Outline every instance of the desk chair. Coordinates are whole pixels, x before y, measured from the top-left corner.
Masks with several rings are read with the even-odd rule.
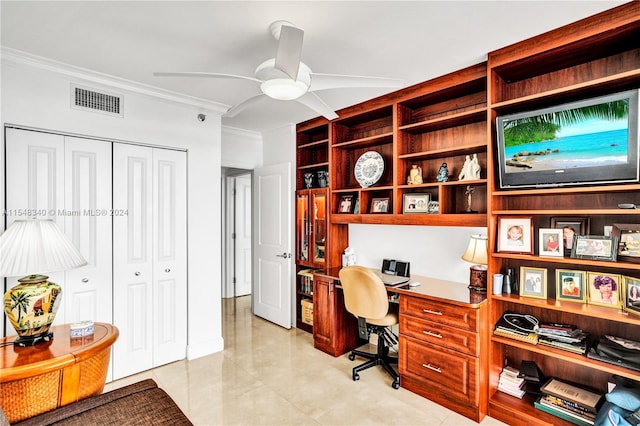
[[[358,356],[368,359],[366,362],[353,368],[352,377],[354,381],[360,380],[358,372],[380,364],[393,377],[392,387],[396,389],[400,387],[399,374],[389,365],[398,363],[397,357],[388,356],[389,350],[387,343],[393,344],[397,343],[396,337],[386,328],[398,323],[398,304],[389,304],[387,292],[383,282],[371,269],[360,266],[348,266],[340,269],[339,276],[343,289],[346,310],[358,318],[360,337],[367,338],[372,331],[378,335],[377,350],[375,354],[357,350],[353,350],[348,358],[352,361]]]

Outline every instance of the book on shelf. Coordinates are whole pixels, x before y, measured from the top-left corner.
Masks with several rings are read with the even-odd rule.
[[[594,425],[594,421],[581,415],[554,405],[548,403],[543,401],[543,396],[540,396],[534,403],[534,407],[540,410],[580,426],[590,426]]]
[[[518,398],[522,398],[526,392],[524,391],[525,380],[521,378],[518,378],[519,371],[511,367],[506,366],[501,373],[499,379],[498,385],[498,389],[503,392]]]
[[[571,352],[583,355],[587,352],[587,343],[586,339],[582,341],[574,343],[570,343],[555,339],[549,339],[539,335],[538,344],[544,345]]]
[[[591,412],[596,413],[603,399],[603,394],[594,392],[562,381],[555,378],[551,378],[541,387],[541,391],[544,393],[578,405]]]
[[[537,344],[539,337],[534,333],[521,333],[516,331],[505,329],[501,327],[497,327],[494,331],[494,335],[495,335],[512,339],[532,344]]]
[[[595,420],[597,414],[590,411],[586,408],[578,404],[547,394],[542,396],[541,402],[546,404],[550,404],[553,406],[557,406],[567,410],[572,411],[585,417],[590,419]]]

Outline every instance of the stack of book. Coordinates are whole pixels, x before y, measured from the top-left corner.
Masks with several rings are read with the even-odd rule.
[[[584,332],[575,325],[554,323],[541,323],[536,331],[538,338],[538,343],[544,345],[584,355],[587,351],[588,333]]]
[[[509,366],[505,366],[501,372],[498,385],[498,389],[503,392],[521,399],[525,393],[524,387],[525,383],[524,379],[518,377],[519,371],[514,368]]]
[[[533,344],[538,344],[538,336],[534,331],[534,324],[523,320],[526,315],[514,314],[509,312],[505,312],[496,324],[494,331],[494,335],[505,337]]]
[[[594,424],[598,409],[603,399],[603,395],[566,383],[552,377],[545,385],[541,387],[542,394],[534,403],[535,407],[541,410],[575,424],[583,426],[590,426]]]

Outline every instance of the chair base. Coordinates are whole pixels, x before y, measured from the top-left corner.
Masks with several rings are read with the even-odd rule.
[[[348,358],[352,361],[358,356],[368,359],[368,361],[353,368],[352,373],[352,377],[354,381],[360,380],[359,372],[378,365],[382,366],[394,380],[391,385],[394,389],[398,389],[400,386],[400,378],[398,373],[393,368],[390,364],[398,364],[398,357],[393,357],[388,355],[389,351],[389,347],[385,343],[388,338],[385,335],[386,331],[386,327],[372,327],[372,331],[378,334],[377,353],[370,353],[358,350],[352,350]]]

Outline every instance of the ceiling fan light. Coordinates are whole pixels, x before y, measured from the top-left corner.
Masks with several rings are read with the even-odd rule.
[[[293,100],[298,98],[305,94],[309,86],[301,82],[288,79],[272,79],[263,82],[261,85],[262,92],[273,99],[282,100]]]

